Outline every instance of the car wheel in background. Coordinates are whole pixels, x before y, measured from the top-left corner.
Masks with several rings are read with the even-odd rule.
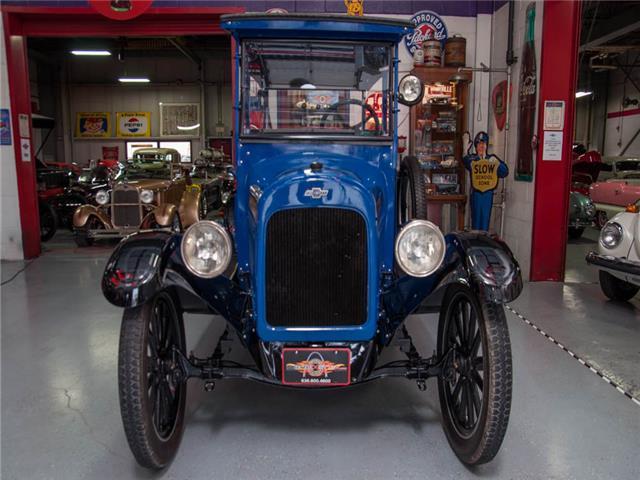
[[[398,223],[401,226],[414,219],[427,219],[427,208],[426,185],[422,170],[416,157],[412,156],[407,156],[402,159],[398,180],[397,196],[398,214]]]
[[[39,203],[40,231],[41,235],[41,241],[45,242],[51,239],[56,233],[58,222],[58,217],[52,205],[47,202],[41,201]]]
[[[601,289],[606,296],[611,300],[624,301],[628,301],[636,295],[640,289],[640,287],[624,281],[605,271],[601,270],[599,272],[599,278]]]

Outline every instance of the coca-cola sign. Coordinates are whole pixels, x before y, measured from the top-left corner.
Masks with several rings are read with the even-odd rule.
[[[439,40],[443,45],[448,36],[448,33],[446,25],[440,16],[432,11],[425,10],[415,13],[411,19],[414,26],[414,31],[406,35],[404,40],[407,48],[411,56],[418,48],[422,48],[423,41],[432,40]]]

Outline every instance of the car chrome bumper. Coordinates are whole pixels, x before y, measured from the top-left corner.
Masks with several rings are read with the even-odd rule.
[[[171,230],[168,226],[167,228],[145,229],[126,229],[122,228],[116,229],[101,229],[89,230],[87,234],[89,238],[99,239],[118,238],[123,238],[134,233],[153,232],[163,231],[171,233]]]
[[[596,266],[602,269],[640,277],[640,262],[637,262],[610,256],[600,255],[594,252],[589,252],[586,257],[586,260],[588,264]]]

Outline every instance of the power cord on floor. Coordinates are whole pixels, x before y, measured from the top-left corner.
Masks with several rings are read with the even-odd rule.
[[[34,263],[35,259],[26,263],[26,265],[15,273],[12,277],[0,283],[0,286],[4,286],[16,279],[18,275],[23,272],[33,263]]]

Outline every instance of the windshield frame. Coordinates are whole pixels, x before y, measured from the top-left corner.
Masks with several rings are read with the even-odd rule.
[[[282,140],[305,141],[339,141],[353,143],[364,144],[372,142],[377,143],[392,143],[395,137],[396,121],[397,114],[394,76],[397,70],[396,59],[397,46],[393,42],[365,40],[352,41],[348,40],[332,40],[309,38],[295,38],[289,39],[248,37],[242,39],[237,48],[240,55],[237,59],[238,75],[236,90],[237,100],[237,119],[236,124],[238,131],[238,138],[244,141],[256,141],[262,143]],[[387,86],[388,96],[387,117],[387,132],[383,135],[355,135],[352,131],[323,133],[300,130],[295,132],[288,129],[277,129],[271,132],[245,133],[243,121],[245,110],[244,86],[245,68],[244,52],[246,43],[259,42],[280,42],[285,40],[291,42],[310,42],[314,44],[341,45],[362,45],[383,46],[388,49]],[[318,88],[318,90],[327,90],[327,88]]]

